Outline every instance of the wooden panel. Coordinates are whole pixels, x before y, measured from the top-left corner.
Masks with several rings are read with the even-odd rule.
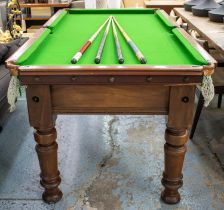
[[[168,126],[169,128],[182,129],[190,128],[192,124],[195,94],[195,86],[172,86],[170,92],[170,96],[169,113]]]
[[[167,113],[168,105],[169,91],[169,87],[163,86],[137,85],[115,85],[72,85],[56,85],[52,87],[52,104],[54,112],[59,113],[159,113],[163,114]]]
[[[24,85],[44,85],[42,84],[49,85],[47,84],[54,85],[64,85],[68,84],[79,85],[101,85],[105,84],[122,85],[129,85],[127,84],[136,85],[144,85],[148,84],[159,85],[165,84],[166,85],[182,85],[180,84],[187,85],[194,84],[196,85],[202,82],[202,75],[196,76],[187,76],[183,75],[165,76],[166,75],[158,76],[153,76],[155,75],[149,76],[138,76],[140,75],[134,76],[118,76],[120,75],[113,76],[107,75],[109,76],[99,75],[96,76],[92,75],[81,75],[67,76],[61,75],[59,76],[22,76],[20,82]]]
[[[54,119],[52,115],[51,104],[50,87],[47,85],[38,86],[36,85],[31,85],[27,87],[26,92],[28,108],[30,125],[33,127],[40,129],[45,129],[43,130],[51,129],[54,125]]]

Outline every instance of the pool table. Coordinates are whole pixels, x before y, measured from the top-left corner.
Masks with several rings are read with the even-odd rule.
[[[163,10],[143,9],[99,10],[77,10],[67,9],[59,11],[27,42],[13,55],[7,60],[6,64],[10,70],[12,75],[19,77],[21,84],[26,86],[26,92],[30,125],[35,129],[34,135],[41,172],[41,184],[44,188],[43,199],[46,203],[58,202],[62,196],[59,186],[61,180],[57,160],[57,150],[55,122],[57,114],[121,114],[168,115],[167,126],[165,133],[164,158],[164,171],[162,181],[164,188],[161,194],[162,201],[173,205],[181,200],[178,190],[183,184],[182,170],[188,137],[188,130],[191,126],[194,106],[195,90],[196,85],[201,84],[203,76],[212,74],[215,64],[214,59],[184,31],[175,24]],[[147,60],[147,64],[140,64],[123,37],[118,30],[118,35],[125,61],[121,66],[118,62],[113,34],[111,27],[107,39],[100,64],[95,64],[94,59],[103,35],[103,30],[77,64],[71,64],[71,58],[110,15],[114,16],[143,53]]]

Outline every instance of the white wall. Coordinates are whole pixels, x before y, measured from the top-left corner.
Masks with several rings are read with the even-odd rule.
[[[85,8],[89,9],[102,8],[120,8],[121,2],[121,0],[85,0]]]
[[[95,9],[96,7],[96,0],[85,0],[85,8],[88,9]]]
[[[121,4],[121,0],[107,0],[108,2],[108,8],[120,8]]]

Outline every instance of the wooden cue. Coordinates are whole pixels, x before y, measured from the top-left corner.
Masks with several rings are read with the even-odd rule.
[[[132,50],[133,51],[140,62],[142,64],[146,64],[147,62],[144,56],[136,45],[131,39],[128,35],[120,25],[115,18],[114,16],[113,18],[114,20],[119,29],[127,42],[131,48]]]
[[[121,48],[117,34],[117,32],[114,22],[113,17],[112,20],[112,25],[114,37],[116,45],[118,60],[120,64],[123,64],[124,63],[124,59],[122,53]]]
[[[101,60],[101,58],[105,44],[108,34],[112,18],[112,17],[111,15],[109,20],[103,36],[101,43],[96,56],[95,61],[96,64],[99,64]]]
[[[96,38],[100,32],[106,24],[108,21],[109,19],[110,21],[110,16],[99,28],[91,37],[76,54],[72,57],[71,62],[74,64],[76,64],[80,59],[85,52],[93,42]]]

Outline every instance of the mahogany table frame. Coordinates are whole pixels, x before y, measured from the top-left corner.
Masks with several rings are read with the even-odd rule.
[[[10,70],[12,75],[18,75],[22,84],[27,86],[26,91],[30,125],[35,128],[34,137],[37,143],[36,148],[40,165],[41,173],[41,185],[44,187],[43,200],[48,203],[54,203],[60,200],[62,196],[59,186],[61,180],[58,168],[56,135],[55,123],[57,114],[150,114],[168,115],[167,127],[165,133],[165,143],[164,147],[165,157],[165,167],[162,180],[162,183],[165,188],[161,194],[162,200],[167,203],[174,204],[180,201],[180,195],[178,190],[183,184],[182,177],[183,179],[182,170],[188,137],[188,130],[191,126],[194,106],[195,90],[196,85],[201,83],[203,74],[214,70],[215,60],[181,28],[177,28],[183,35],[202,56],[208,61],[209,65],[205,66],[150,66],[146,65],[132,66],[80,66],[76,65],[72,66],[19,66],[15,64],[17,60],[46,29],[45,29],[61,12],[57,12],[40,30],[13,55],[7,60],[6,65]],[[164,15],[169,18],[167,14],[163,11]]]

